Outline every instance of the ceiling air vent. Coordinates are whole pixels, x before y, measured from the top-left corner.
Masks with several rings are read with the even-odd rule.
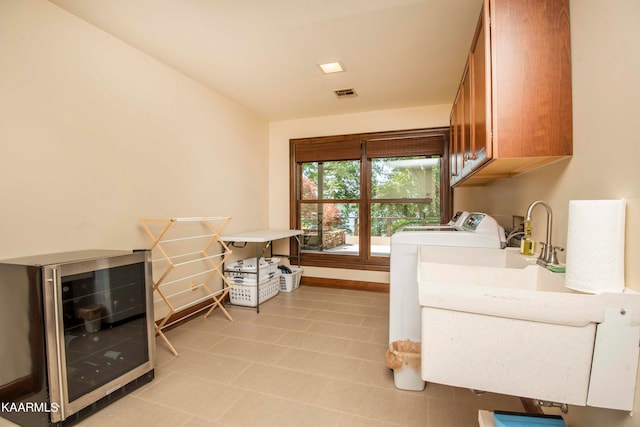
[[[338,98],[356,97],[358,95],[357,94],[353,88],[347,88],[349,89],[345,89],[335,90],[334,92]]]

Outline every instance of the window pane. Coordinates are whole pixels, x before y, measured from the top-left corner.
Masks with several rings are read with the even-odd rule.
[[[359,208],[357,204],[311,203],[301,203],[301,222],[304,233],[302,241],[302,252],[315,252],[349,254],[357,255],[359,250],[358,243],[358,236],[359,224],[358,220]]]
[[[424,198],[439,199],[440,183],[440,158],[419,157],[393,158],[384,158],[372,159],[372,199]]]
[[[312,162],[314,163],[302,163],[302,200],[318,199],[318,163]]]
[[[440,215],[439,204],[434,201],[431,203],[372,203],[370,216],[371,220],[371,236],[370,253],[374,256],[389,256],[390,252],[390,236],[403,227],[410,225],[419,225],[440,224]]]
[[[302,164],[302,200],[327,199],[359,199],[360,195],[360,161],[335,161],[333,162],[314,162]]]

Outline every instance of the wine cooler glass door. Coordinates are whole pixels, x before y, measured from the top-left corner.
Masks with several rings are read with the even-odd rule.
[[[61,410],[61,420],[127,383],[127,376],[143,365],[148,365],[150,360],[149,334],[147,308],[146,268],[144,262],[135,263],[66,274],[62,265],[62,272],[52,271],[56,275],[54,288],[56,336],[57,372],[50,376],[50,381],[55,383],[52,388],[60,387]]]

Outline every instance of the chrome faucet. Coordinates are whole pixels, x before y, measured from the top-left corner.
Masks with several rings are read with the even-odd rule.
[[[545,207],[547,212],[547,219],[546,242],[541,242],[542,248],[537,263],[538,264],[544,267],[551,264],[558,264],[557,254],[557,250],[565,250],[562,248],[552,246],[552,224],[553,214],[550,205],[544,201],[539,200],[533,202],[528,208],[526,216],[526,221],[531,221],[531,217],[532,211],[536,206],[541,205]]]

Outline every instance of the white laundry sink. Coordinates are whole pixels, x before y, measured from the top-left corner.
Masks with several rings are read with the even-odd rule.
[[[522,257],[516,250],[475,249],[470,252],[460,251],[455,248],[432,248],[422,247],[418,267],[419,296],[422,321],[422,378],[426,381],[562,403],[631,410],[636,377],[640,334],[640,294],[629,289],[622,293],[584,294],[564,287],[564,275],[551,272],[535,264],[535,259]]]

